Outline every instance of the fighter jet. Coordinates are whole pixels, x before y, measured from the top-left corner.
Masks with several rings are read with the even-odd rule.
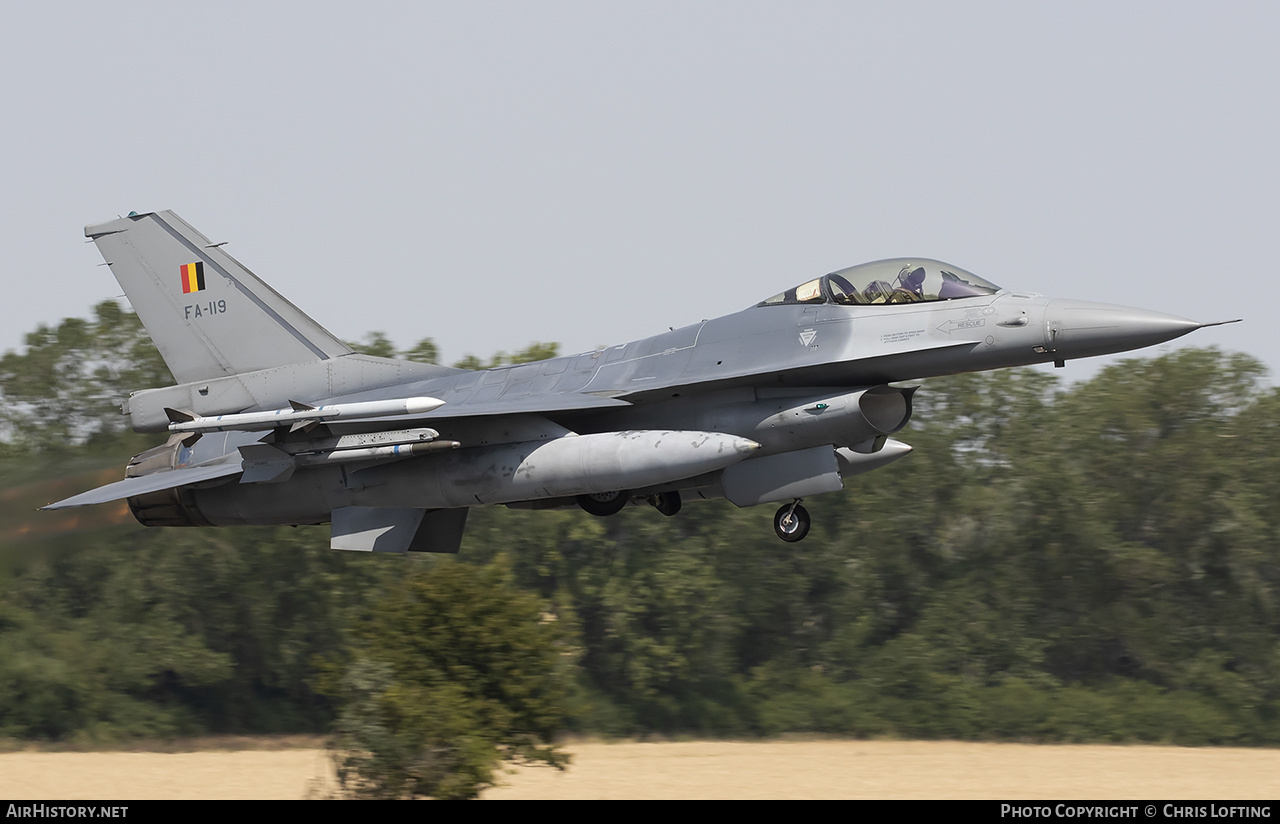
[[[740,507],[781,502],[773,526],[783,541],[800,541],[811,526],[801,499],[840,490],[848,477],[883,467],[910,453],[911,447],[891,437],[910,422],[917,379],[1109,354],[1155,345],[1211,325],[1140,309],[1008,291],[956,266],[922,257],[880,260],[814,277],[737,312],[639,340],[566,357],[475,372],[356,353],[171,211],[136,214],[86,228],[172,372],[176,385],[134,391],[121,407],[136,431],[169,435],[167,441],[132,458],[122,480],[50,505],[51,510],[126,499],[135,519],[147,526],[288,525],[330,523],[332,548],[381,552],[458,552],[470,507],[493,504],[535,509],[573,507],[608,517],[631,503],[674,516],[687,501],[724,498]]]

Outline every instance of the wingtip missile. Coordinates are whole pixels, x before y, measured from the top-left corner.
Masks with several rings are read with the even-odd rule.
[[[177,433],[192,433],[266,430],[287,425],[296,429],[312,424],[363,418],[423,415],[445,404],[443,400],[427,397],[413,397],[387,400],[335,404],[315,407],[295,401],[290,402],[290,407],[273,410],[203,417],[165,408],[171,421],[167,430]]]

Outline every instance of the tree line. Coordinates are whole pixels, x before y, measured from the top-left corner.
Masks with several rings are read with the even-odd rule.
[[[397,728],[443,728],[465,717],[471,743],[501,740],[527,757],[556,763],[555,732],[626,736],[663,735],[757,736],[788,733],[1036,741],[1280,745],[1280,396],[1254,358],[1210,349],[1186,349],[1109,366],[1089,381],[1066,386],[1056,375],[1023,368],[925,381],[903,439],[916,451],[888,468],[848,480],[844,492],[808,499],[814,530],[801,545],[781,544],[770,529],[771,508],[737,509],[726,502],[690,502],[672,519],[644,505],[602,520],[578,511],[473,510],[459,557],[380,556],[330,551],[326,528],[112,529],[32,539],[5,529],[0,606],[0,737],[89,741],[205,733],[335,732],[393,737]],[[126,430],[116,408],[128,390],[171,382],[134,315],[106,302],[89,321],[69,320],[29,335],[26,351],[0,357],[0,442],[12,494],[31,480],[105,461],[119,464],[152,442]],[[449,693],[438,718],[404,713],[421,703],[399,686],[410,675]],[[435,359],[430,340],[402,352],[376,333],[361,346],[380,355]],[[556,650],[494,681],[491,669],[521,650]],[[488,645],[509,650],[480,664],[451,656]],[[413,625],[407,604],[435,604],[436,624]],[[554,344],[536,344],[497,363],[555,355]],[[501,691],[537,669],[522,698]],[[449,746],[461,771],[468,745]]]

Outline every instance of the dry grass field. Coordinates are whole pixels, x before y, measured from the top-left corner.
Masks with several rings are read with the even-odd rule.
[[[582,740],[568,745],[574,761],[566,773],[546,768],[523,769],[504,776],[504,784],[485,793],[485,799],[1074,799],[1274,799],[1280,797],[1280,750],[1187,748],[1140,746],[1051,746],[948,742],[822,741],[608,743]],[[237,740],[203,744],[219,748],[184,752],[0,752],[0,798],[42,800],[117,799],[300,799],[331,786],[332,773],[324,751],[308,741]]]

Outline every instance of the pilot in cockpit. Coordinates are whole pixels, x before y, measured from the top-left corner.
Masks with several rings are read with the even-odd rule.
[[[998,287],[972,274],[940,262],[905,259],[891,259],[847,268],[804,283],[761,302],[760,306],[820,303],[827,302],[841,306],[898,304],[949,300],[995,294]]]
[[[883,280],[872,280],[861,293],[861,303],[872,304],[894,304],[916,302],[926,299],[924,285],[927,274],[925,267],[908,265],[902,268],[892,284]]]
[[[926,276],[926,268],[919,266],[915,267],[907,266],[902,269],[897,279],[897,286],[895,290],[895,296],[900,296],[893,302],[910,302],[919,301],[924,298],[924,283]]]

